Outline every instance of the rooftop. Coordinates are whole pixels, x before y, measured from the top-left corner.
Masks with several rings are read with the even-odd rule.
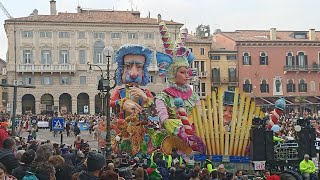
[[[308,39],[309,33],[309,31],[276,31],[276,40],[270,40],[270,31],[268,30],[237,30],[234,32],[224,32],[218,33],[229,38],[235,41],[311,41]],[[320,41],[320,31],[315,31],[315,41]],[[298,37],[296,35],[302,35],[303,39],[299,36],[301,38],[296,38]]]
[[[95,23],[118,24],[144,24],[157,25],[159,24],[158,19],[146,17],[141,19],[139,11],[126,11],[104,10],[81,10],[80,12],[76,13],[59,12],[57,15],[32,15],[25,17],[15,18],[6,20],[6,22],[13,22],[11,21],[20,22],[43,22],[64,23]],[[176,22],[172,21],[163,21],[168,25],[184,25],[180,23]]]
[[[186,39],[186,43],[190,43],[205,44],[212,44],[213,40],[212,41],[212,36],[203,37],[199,37],[192,35],[188,34],[187,38]]]

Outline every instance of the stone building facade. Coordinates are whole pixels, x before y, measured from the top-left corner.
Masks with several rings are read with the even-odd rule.
[[[98,67],[93,67],[93,73],[88,72],[89,67],[88,62],[100,66],[105,72],[107,59],[102,53],[103,47],[112,46],[115,51],[123,44],[141,44],[155,51],[163,51],[158,26],[159,22],[162,20],[160,15],[156,18],[141,18],[139,11],[85,10],[78,7],[77,13],[56,13],[56,5],[54,0],[50,0],[50,4],[51,10],[50,15],[39,15],[36,9],[30,16],[5,20],[5,29],[8,39],[8,57],[7,61],[8,79],[8,83],[13,83],[16,79],[18,84],[33,85],[37,87],[34,89],[18,89],[17,104],[17,114],[29,112],[37,114],[45,112],[63,111],[77,113],[93,113],[102,111],[103,102],[98,93],[97,86],[101,73]],[[158,92],[164,88],[163,80],[157,74],[157,69],[155,57],[149,68],[151,78],[148,87],[152,92]],[[170,21],[165,21],[171,33],[177,32],[178,33],[183,24]],[[13,89],[8,89],[9,103],[12,103]],[[112,64],[111,69],[113,74],[116,67]],[[110,59],[113,63],[114,56]]]

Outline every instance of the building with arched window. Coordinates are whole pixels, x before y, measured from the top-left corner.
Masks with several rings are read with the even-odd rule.
[[[154,51],[163,51],[163,47],[158,26],[162,20],[159,14],[157,18],[145,17],[147,18],[140,17],[140,12],[136,11],[96,10],[93,9],[85,10],[78,7],[77,12],[73,13],[62,12],[56,13],[55,5],[56,1],[50,1],[51,9],[50,15],[40,15],[36,10],[30,16],[10,19],[5,21],[5,29],[8,39],[8,56],[7,63],[8,77],[7,81],[11,85],[15,79],[20,84],[37,86],[35,89],[18,89],[17,102],[17,114],[29,112],[35,113],[60,111],[76,113],[94,113],[103,111],[103,102],[106,99],[100,95],[97,89],[97,85],[101,75],[100,70],[95,66],[92,73],[88,73],[88,67],[87,62],[100,66],[103,70],[107,70],[106,59],[102,52],[105,46],[112,46],[116,53],[122,44],[140,44],[149,48]],[[149,67],[149,71],[152,81],[148,87],[152,92],[158,92],[163,89],[165,85],[157,73],[156,59],[154,54],[154,58]],[[169,32],[178,35],[179,31],[183,24],[172,21],[165,21]],[[9,93],[8,95],[10,104],[12,104],[13,88],[8,88]],[[116,67],[113,63],[110,71],[114,72]],[[111,64],[114,59],[114,55],[112,55]]]

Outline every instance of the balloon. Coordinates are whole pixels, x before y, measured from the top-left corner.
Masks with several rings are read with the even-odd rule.
[[[273,126],[272,126],[271,130],[275,133],[280,131],[280,126],[279,125],[275,125]]]

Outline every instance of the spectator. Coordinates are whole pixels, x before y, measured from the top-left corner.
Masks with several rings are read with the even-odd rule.
[[[107,170],[103,172],[102,172],[100,176],[100,180],[118,180],[118,174],[115,172],[111,170]]]
[[[218,173],[218,179],[221,179],[226,178],[226,170],[224,166],[224,164],[220,164],[218,167],[218,171],[217,169]]]
[[[0,164],[0,179],[5,180],[16,180],[18,179],[13,176],[9,175],[8,174],[6,168],[1,162]]]
[[[200,175],[193,170],[195,169],[190,170],[190,174],[189,172],[190,176],[190,179],[188,180],[200,180],[199,176]]]
[[[6,128],[8,125],[8,123],[6,122],[1,122],[0,131],[0,148],[4,147],[3,146],[3,142],[5,138],[6,139],[8,136],[9,138],[9,135],[6,129]]]
[[[239,169],[236,173],[236,175],[238,178],[240,180],[242,175],[243,175],[243,172],[240,170]]]
[[[36,168],[42,163],[45,162],[52,156],[53,152],[53,148],[52,144],[43,144],[39,146],[36,152],[36,157],[34,161],[32,162],[31,167],[31,172],[35,172]]]
[[[56,156],[51,156],[48,161],[51,165],[52,164],[56,171],[56,173],[55,175],[57,179],[71,179],[72,177],[72,167],[71,167],[66,164],[65,165],[65,161],[62,156],[58,155],[54,155]]]
[[[210,180],[210,174],[207,168],[204,168],[201,173],[200,175],[200,179],[203,180]]]
[[[314,164],[312,160],[308,160],[310,159],[310,156],[307,154],[304,155],[304,160],[301,161],[299,165],[299,167],[300,171],[305,179],[308,180],[310,179],[310,175],[311,177],[316,171],[315,165]]]
[[[1,149],[0,150],[0,162],[6,167],[8,175],[9,174],[11,174],[12,170],[18,167],[19,166],[19,162],[17,158],[15,156],[13,152],[15,148],[15,141],[13,138],[9,137],[5,139],[4,140],[2,143],[3,148]]]
[[[42,162],[37,165],[40,165],[36,168],[35,173],[38,179],[41,180],[56,180],[55,174],[56,174],[54,167],[49,163],[47,162]]]
[[[21,161],[21,159],[22,155],[26,152],[25,151],[23,148],[22,150],[18,150],[15,155],[19,162]]]
[[[188,174],[187,174],[185,170],[186,168],[187,167],[183,164],[181,165],[180,165],[176,171],[175,175],[176,180],[186,180],[190,178]]]
[[[105,165],[106,161],[103,155],[98,153],[90,152],[89,151],[87,158],[87,171],[83,171],[80,173],[79,180],[98,180],[100,175],[101,171]]]
[[[218,180],[218,174],[217,170],[213,170],[211,173],[211,176],[212,180]]]
[[[144,180],[144,169],[142,167],[138,167],[135,171],[134,173],[135,175],[135,180]]]
[[[21,180],[27,173],[25,172],[30,171],[30,166],[34,159],[36,155],[35,151],[31,149],[22,154],[20,164],[17,168],[13,169],[12,174],[14,176],[18,179]]]
[[[244,175],[242,176],[241,176],[240,180],[248,180],[248,176]]]

